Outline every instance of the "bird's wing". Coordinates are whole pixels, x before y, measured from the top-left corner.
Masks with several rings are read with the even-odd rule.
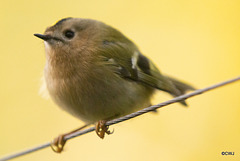
[[[101,50],[101,55],[104,59],[106,64],[112,66],[113,72],[115,73],[124,79],[138,82],[150,87],[164,91],[169,93],[175,97],[184,94],[186,91],[195,89],[193,87],[175,79],[167,76],[163,75],[152,62],[152,61],[142,54],[139,51],[135,45],[123,44],[113,42],[109,42],[108,46]],[[180,102],[184,105],[186,105],[185,101]]]
[[[126,55],[120,58],[115,59],[109,55],[110,56],[105,56],[105,60],[107,65],[114,66],[114,73],[118,74],[122,78],[130,80],[139,82],[151,87],[161,90],[165,91],[175,96],[177,96],[181,94],[181,93],[175,86],[169,78],[164,76],[160,72],[150,60],[139,52],[137,50],[135,53]],[[126,59],[127,60],[122,60],[122,59]]]

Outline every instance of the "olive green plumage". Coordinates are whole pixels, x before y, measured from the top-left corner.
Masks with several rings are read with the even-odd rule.
[[[36,34],[35,36],[45,40],[45,44],[47,61],[46,66],[44,71],[46,84],[51,97],[59,106],[73,115],[88,123],[93,123],[100,120],[107,120],[122,116],[146,107],[150,105],[150,99],[156,89],[167,92],[175,97],[183,94],[189,90],[193,90],[193,87],[168,76],[163,75],[151,61],[141,53],[137,46],[120,32],[110,26],[98,21],[89,19],[71,18],[60,20],[60,21],[45,31],[44,35]],[[183,100],[181,103],[187,105]]]

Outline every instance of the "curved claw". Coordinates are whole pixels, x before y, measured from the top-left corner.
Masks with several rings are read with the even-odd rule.
[[[109,135],[114,133],[114,129],[111,131],[109,130],[105,132]]]

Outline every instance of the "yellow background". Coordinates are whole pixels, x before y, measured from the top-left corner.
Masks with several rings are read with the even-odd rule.
[[[1,0],[0,9],[0,125],[0,156],[34,146],[49,141],[59,134],[67,132],[84,124],[63,111],[62,111],[50,100],[46,100],[39,96],[40,79],[45,61],[45,56],[43,42],[32,35],[36,33],[43,33],[46,27],[52,25],[58,20],[65,17],[80,17],[100,20],[115,27],[121,31],[136,43],[144,54],[154,61],[163,72],[189,82],[199,89],[236,76],[240,74],[240,0],[131,0],[112,1],[82,0],[65,1],[61,0],[18,0],[12,1]],[[158,114],[148,114],[111,127],[115,129],[115,133],[101,141],[94,132],[74,139],[67,143],[65,151],[61,155],[53,153],[49,148],[15,159],[19,161],[75,161],[79,160],[86,161],[102,160],[107,161],[152,161],[161,160],[165,161],[240,160],[240,82],[238,82],[215,90],[188,100],[189,108],[185,108],[178,104],[162,108]],[[172,97],[160,91],[154,98],[153,103],[159,103]],[[235,156],[222,156],[221,151],[228,151],[235,152]]]

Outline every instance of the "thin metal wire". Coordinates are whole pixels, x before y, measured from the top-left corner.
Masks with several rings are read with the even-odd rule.
[[[201,89],[197,90],[194,91],[194,92],[187,94],[182,95],[174,98],[170,100],[160,103],[156,105],[151,106],[144,109],[136,112],[117,119],[112,120],[107,122],[106,125],[110,126],[111,125],[119,123],[133,118],[152,111],[165,106],[187,99],[194,96],[199,95],[210,90],[226,85],[234,82],[240,80],[240,76],[237,77],[220,83]],[[25,155],[50,146],[51,142],[47,142],[49,143],[42,144],[35,147],[24,150],[20,152],[14,153],[4,157],[0,158],[0,161],[5,161]],[[90,128],[80,131],[74,133],[69,135],[65,136],[65,139],[68,140],[81,135],[91,132],[95,130],[95,127],[90,127]]]

